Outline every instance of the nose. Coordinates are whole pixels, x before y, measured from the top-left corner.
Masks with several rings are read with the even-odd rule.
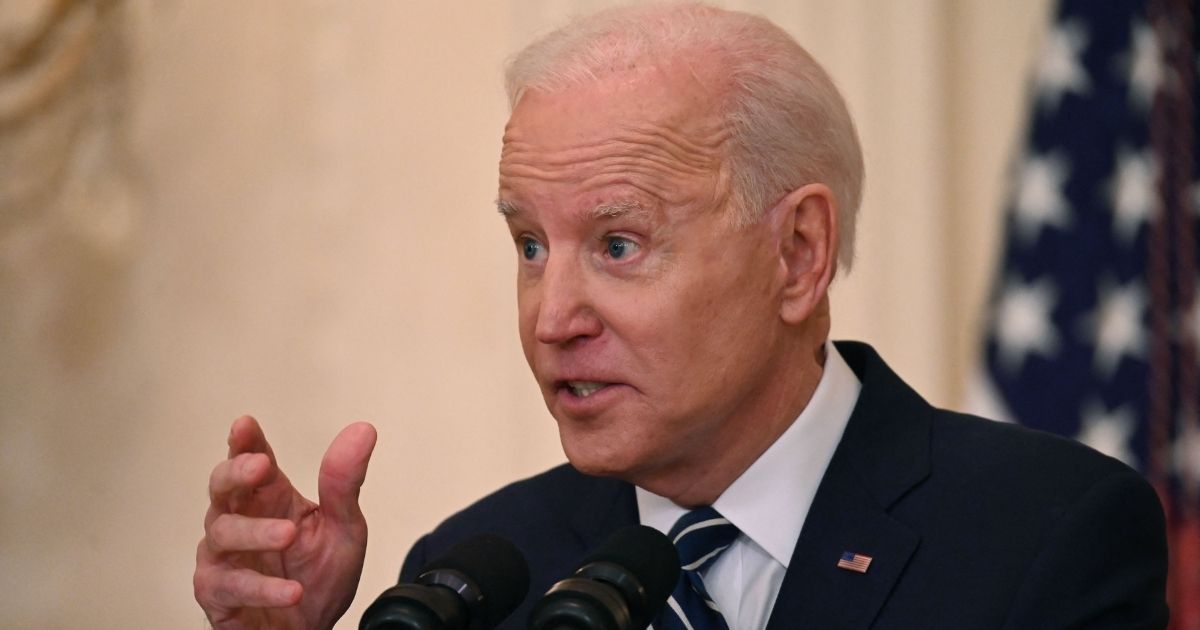
[[[601,333],[603,326],[597,314],[588,289],[586,271],[578,260],[570,256],[557,258],[551,253],[539,282],[539,302],[536,312],[535,338],[541,343],[556,345],[597,336]]]

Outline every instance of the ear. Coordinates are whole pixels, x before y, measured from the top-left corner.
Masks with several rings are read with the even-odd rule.
[[[810,184],[791,192],[771,211],[777,214],[780,249],[780,263],[785,275],[781,295],[780,314],[784,321],[791,324],[799,324],[809,317],[824,299],[836,271],[839,227],[837,216],[837,202],[831,190],[825,184]]]

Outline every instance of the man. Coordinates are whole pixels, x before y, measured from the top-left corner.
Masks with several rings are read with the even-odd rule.
[[[504,627],[523,628],[533,601],[614,530],[639,521],[668,532],[698,514],[730,532],[730,544],[676,590],[656,627],[698,627],[701,622],[737,628],[1033,628],[1164,627],[1165,546],[1161,510],[1150,487],[1124,465],[1061,439],[934,409],[900,381],[867,345],[829,343],[829,287],[839,266],[849,267],[862,178],[861,151],[846,108],[826,74],[788,35],[760,18],[693,5],[624,8],[583,19],[534,43],[514,60],[507,76],[512,109],[500,164],[499,206],[516,246],[520,334],[526,358],[554,417],[570,464],[508,487],[452,517],[416,544],[405,563],[402,578],[474,532],[494,531],[515,541],[533,570],[530,595]],[[365,526],[356,498],[376,436],[369,425],[352,425],[335,439],[321,466],[319,506],[298,495],[276,465],[254,420],[241,418],[230,433],[230,458],[216,467],[209,483],[212,500],[194,576],[197,597],[216,628],[329,627],[352,600],[365,549]],[[693,609],[698,592],[710,598],[719,613]]]

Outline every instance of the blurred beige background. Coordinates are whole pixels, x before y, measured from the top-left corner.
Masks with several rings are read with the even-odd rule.
[[[500,77],[503,60],[532,37],[574,13],[609,3],[583,0],[486,2],[285,0],[146,1],[75,3],[64,0],[4,0],[0,5],[0,598],[0,628],[202,628],[204,618],[190,595],[194,548],[202,532],[208,472],[223,455],[228,424],[241,412],[259,417],[292,479],[311,492],[322,451],[340,426],[357,419],[372,419],[381,435],[362,499],[373,532],[359,597],[339,628],[354,628],[365,604],[393,581],[407,546],[451,511],[507,482],[562,461],[555,430],[524,365],[516,335],[512,245],[492,205],[500,134],[506,115]],[[836,336],[868,339],[918,388],[939,404],[958,406],[974,359],[979,315],[993,265],[1006,170],[1022,124],[1025,82],[1046,20],[1047,0],[750,0],[718,4],[764,13],[792,32],[828,67],[848,97],[867,151],[868,182],[856,272],[835,286]]]

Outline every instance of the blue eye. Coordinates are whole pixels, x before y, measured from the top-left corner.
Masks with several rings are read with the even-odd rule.
[[[638,245],[632,241],[628,239],[620,237],[607,237],[606,250],[607,255],[613,259],[621,259],[636,251]]]
[[[537,259],[540,253],[544,250],[544,246],[539,242],[531,238],[525,237],[520,240],[520,244],[522,256],[527,260],[533,260]]]

